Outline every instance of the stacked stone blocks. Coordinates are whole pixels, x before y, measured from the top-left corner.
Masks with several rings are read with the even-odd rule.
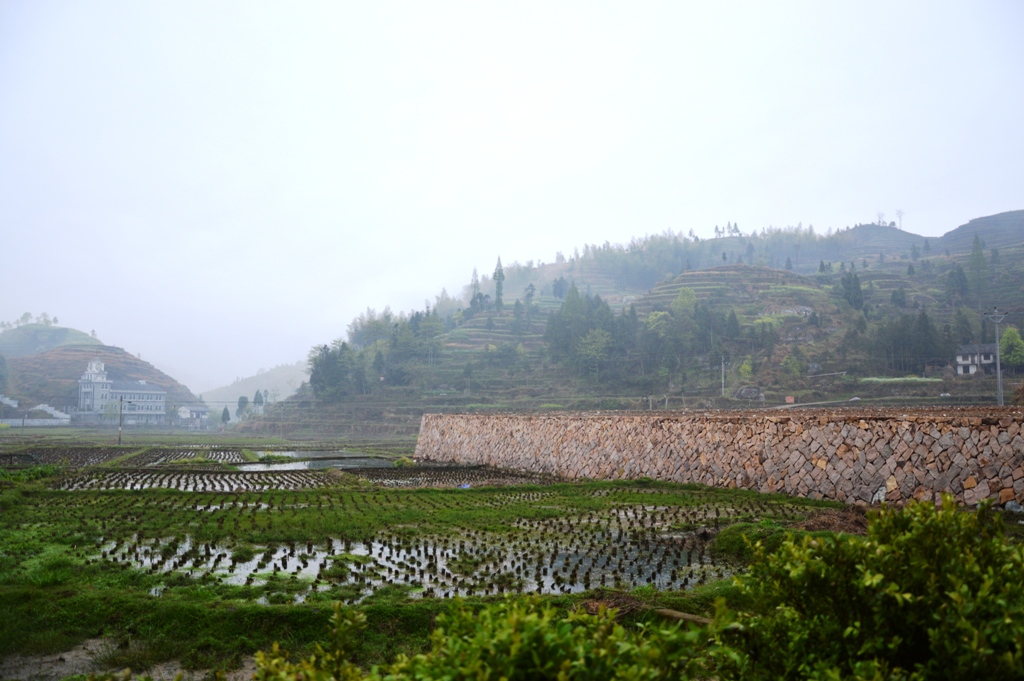
[[[428,460],[490,465],[555,475],[570,479],[634,479],[643,477],[684,483],[691,482],[854,502],[936,500],[941,492],[951,493],[961,503],[972,506],[983,500],[1024,503],[1024,412],[1017,408],[966,411],[830,412],[803,410],[780,413],[752,412],[692,412],[501,414],[428,414],[423,416],[415,456]]]

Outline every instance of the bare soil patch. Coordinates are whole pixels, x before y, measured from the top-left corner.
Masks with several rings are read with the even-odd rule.
[[[825,509],[818,511],[809,518],[793,525],[792,529],[811,531],[818,531],[841,532],[849,534],[866,535],[868,524],[865,507],[854,505],[843,509]]]

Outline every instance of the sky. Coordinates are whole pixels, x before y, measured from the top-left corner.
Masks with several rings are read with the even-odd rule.
[[[1024,6],[1022,2],[842,2],[315,2],[203,1],[143,2],[0,0],[0,321],[43,312],[140,356],[200,393],[268,367],[304,359],[310,347],[343,336],[348,323],[365,308],[419,309],[443,289],[458,293],[475,267],[490,273],[496,260],[552,262],[557,252],[672,230],[710,236],[715,226],[735,222],[744,233],[767,226],[814,225],[819,231],[903,215],[904,230],[937,236],[977,217],[1024,207]]]

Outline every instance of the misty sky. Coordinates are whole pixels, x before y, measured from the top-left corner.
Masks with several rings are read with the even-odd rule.
[[[455,293],[475,267],[489,273],[496,259],[553,261],[556,251],[672,230],[710,236],[715,225],[737,221],[742,231],[797,224],[840,228],[904,210],[904,229],[936,236],[975,217],[1024,207],[1024,2],[710,2],[693,3],[423,2],[60,2],[0,0],[0,320],[41,311],[141,356],[199,393],[268,366],[304,359],[310,346],[340,337],[349,321],[365,307],[411,309],[445,288]]]

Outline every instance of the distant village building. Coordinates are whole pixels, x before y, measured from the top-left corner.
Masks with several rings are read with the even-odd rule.
[[[207,430],[209,423],[209,418],[210,410],[204,405],[191,405],[178,407],[177,412],[177,424],[190,430]]]
[[[109,380],[102,361],[95,359],[89,362],[87,369],[79,381],[78,417],[82,420],[99,420],[105,417],[116,422],[122,409],[124,425],[151,425],[163,423],[165,418],[166,391],[155,385],[140,381],[115,381]]]
[[[957,375],[973,375],[979,371],[994,372],[996,368],[996,343],[976,344],[960,345],[956,357]]]

